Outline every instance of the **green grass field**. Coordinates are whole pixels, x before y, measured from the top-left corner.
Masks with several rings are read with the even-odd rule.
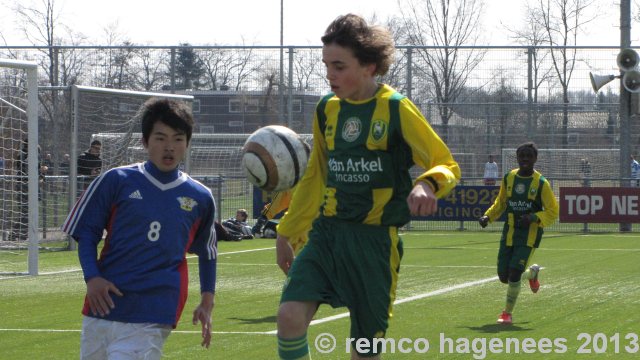
[[[640,238],[637,234],[575,235],[547,233],[533,260],[543,266],[540,292],[532,295],[527,284],[523,286],[514,314],[514,326],[500,326],[494,323],[504,305],[506,289],[495,277],[495,261],[499,234],[494,232],[410,232],[402,236],[405,248],[397,294],[398,300],[387,336],[398,344],[403,337],[412,340],[391,354],[388,346],[385,359],[504,359],[515,356],[525,359],[626,359],[637,358],[640,353]],[[219,243],[218,278],[212,347],[207,351],[200,347],[199,327],[191,324],[191,313],[198,300],[197,258],[190,258],[190,298],[180,323],[167,341],[164,351],[166,359],[276,359],[275,316],[284,276],[275,264],[274,240],[259,239]],[[75,252],[42,252],[40,259],[40,277],[0,276],[0,359],[78,359],[82,303],[85,289]],[[313,359],[348,359],[345,340],[348,336],[349,318],[340,315],[347,309],[333,309],[323,304],[309,330],[309,341]],[[330,353],[324,354],[317,351],[313,342],[324,332],[336,337],[337,347]],[[0,260],[7,255],[0,252]]]

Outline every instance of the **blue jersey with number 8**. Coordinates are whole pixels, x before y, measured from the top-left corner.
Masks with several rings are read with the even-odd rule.
[[[87,188],[70,213],[63,226],[63,230],[79,242],[79,256],[86,280],[98,275],[112,282],[125,295],[121,297],[111,294],[116,307],[103,319],[125,322],[146,322],[176,325],[186,301],[188,278],[186,252],[195,253],[206,263],[212,265],[210,269],[201,267],[200,271],[209,272],[203,277],[214,281],[201,282],[201,291],[214,291],[215,277],[216,240],[214,227],[215,203],[210,190],[184,173],[177,170],[167,173],[161,172],[149,162],[111,169],[100,176]],[[102,250],[96,262],[96,249],[105,231],[106,235]],[[85,300],[84,314],[92,317]]]

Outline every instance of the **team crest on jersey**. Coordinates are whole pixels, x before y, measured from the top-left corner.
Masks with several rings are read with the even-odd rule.
[[[344,125],[342,129],[342,136],[344,140],[348,142],[352,142],[356,140],[359,136],[361,132],[362,125],[360,119],[356,117],[351,117],[345,121]]]
[[[371,136],[374,141],[374,142],[378,142],[383,139],[385,135],[387,132],[387,125],[385,121],[381,120],[374,120],[372,123],[370,132]]]
[[[525,185],[523,184],[517,184],[514,190],[515,190],[516,194],[521,195],[525,193],[526,192]]]
[[[180,205],[180,208],[186,211],[192,211],[195,206],[197,206],[197,202],[193,199],[189,197],[178,197],[177,199]]]

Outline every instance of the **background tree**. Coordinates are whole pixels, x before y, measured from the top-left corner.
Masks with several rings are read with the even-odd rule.
[[[569,85],[576,63],[576,55],[577,49],[570,46],[577,46],[577,39],[582,27],[592,21],[596,17],[587,15],[587,8],[594,2],[590,0],[538,0],[535,7],[531,7],[533,19],[544,29],[544,41],[551,47],[550,52],[554,71],[562,91],[562,100],[563,108],[561,130],[562,139],[561,144],[564,149],[568,146],[568,110],[570,101],[569,96]]]
[[[458,47],[465,45],[472,46],[477,44],[481,32],[482,0],[441,0],[437,1],[421,0],[399,0],[402,18],[406,28],[407,43],[425,47],[417,49],[413,59],[416,68],[414,72],[414,83],[422,86],[415,86],[416,90],[424,92],[426,96],[434,100],[442,126],[441,136],[446,142],[448,135],[448,126],[449,120],[453,114],[450,105],[458,101],[471,73],[478,65],[482,59],[486,50],[470,48],[463,50]],[[413,98],[419,102],[419,95],[414,94]],[[422,77],[424,81],[416,81],[416,77]]]
[[[192,46],[187,43],[182,43],[178,49],[176,59],[175,73],[177,82],[176,83],[176,89],[183,90],[192,89],[196,90],[201,88],[202,83],[202,78],[205,73],[204,64]]]
[[[521,27],[517,29],[511,29],[507,28],[506,30],[511,33],[511,37],[517,44],[528,47],[526,53],[522,54],[525,59],[530,60],[532,83],[531,94],[531,118],[527,120],[532,122],[527,126],[532,135],[537,127],[538,119],[538,108],[535,104],[539,103],[539,91],[542,84],[552,76],[552,68],[546,64],[550,53],[549,48],[541,48],[546,42],[546,30],[537,20],[540,16],[538,9],[530,3],[526,3],[524,15]],[[528,59],[529,55],[532,58]]]
[[[39,46],[40,51],[45,55],[40,63],[51,89],[47,91],[39,91],[40,106],[44,113],[44,123],[41,127],[41,131],[53,135],[41,138],[41,145],[44,151],[52,152],[54,162],[58,163],[64,142],[59,141],[59,134],[69,134],[69,114],[65,111],[69,108],[66,97],[60,96],[59,91],[53,87],[75,83],[82,74],[84,63],[78,50],[60,46],[65,42],[76,45],[87,39],[81,34],[76,32],[62,23],[62,8],[55,0],[46,0],[32,1],[26,0],[15,2],[13,6],[17,27],[29,43],[34,46]]]

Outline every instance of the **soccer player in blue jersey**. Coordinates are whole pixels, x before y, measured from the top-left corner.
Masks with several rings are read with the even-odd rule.
[[[519,146],[516,152],[519,168],[512,170],[503,177],[498,195],[493,204],[478,221],[483,229],[491,222],[497,220],[506,210],[507,220],[504,224],[498,253],[497,272],[501,282],[508,285],[505,308],[498,318],[497,323],[507,325],[512,324],[512,313],[521,288],[521,278],[529,280],[530,289],[536,294],[541,286],[538,278],[540,267],[535,264],[530,264],[535,251],[539,247],[542,237],[544,227],[552,225],[558,217],[559,207],[552,189],[547,179],[534,169],[538,153],[536,145],[530,141]]]
[[[81,359],[102,359],[129,358],[160,359],[164,342],[179,320],[187,298],[188,272],[186,253],[196,253],[199,259],[201,301],[193,313],[193,324],[201,323],[202,346],[209,348],[211,337],[211,313],[213,309],[216,271],[216,237],[214,228],[215,202],[209,189],[179,170],[178,166],[185,156],[192,135],[193,121],[190,109],[181,101],[152,98],[141,107],[142,141],[148,155],[148,161],[108,170],[93,181],[74,206],[63,226],[63,230],[77,241],[79,258],[87,288],[83,313]],[[99,257],[96,251],[106,229],[106,236]]]
[[[287,275],[277,318],[279,356],[283,359],[308,359],[307,329],[320,304],[325,303],[335,307],[348,307],[351,315],[351,338],[357,339],[351,344],[369,341],[369,348],[351,348],[351,359],[378,358],[381,349],[373,347],[373,339],[385,336],[395,297],[402,250],[398,229],[409,221],[411,215],[427,216],[437,211],[437,200],[454,188],[460,177],[460,170],[447,147],[413,103],[388,85],[378,83],[375,78],[386,73],[393,59],[394,45],[389,31],[381,27],[368,25],[360,16],[350,14],[339,17],[330,24],[322,38],[323,46],[322,55],[332,92],[321,99],[316,108],[313,126],[313,147],[308,167],[294,194],[288,211],[280,222],[276,241],[277,263]],[[308,241],[294,261],[294,252],[290,240],[304,236],[310,226]],[[408,170],[415,164],[425,170],[414,182]]]

